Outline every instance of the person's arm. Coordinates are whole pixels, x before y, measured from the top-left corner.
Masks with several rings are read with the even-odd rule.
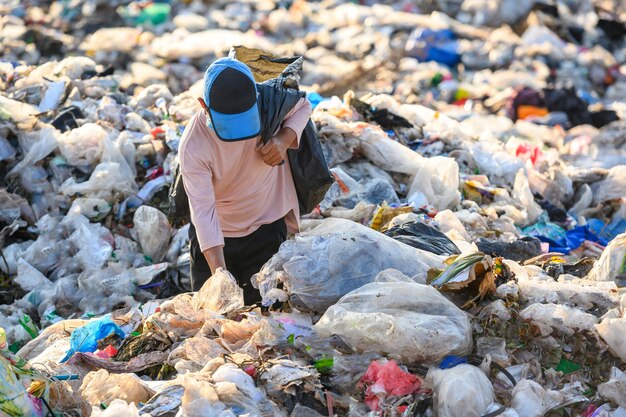
[[[286,116],[281,129],[264,145],[259,142],[258,150],[261,154],[264,161],[267,165],[276,166],[280,164],[285,158],[286,153],[288,149],[298,149],[301,135],[310,117],[312,111],[312,107],[309,101],[305,98],[301,98],[290,112]]]
[[[187,143],[185,147],[181,149],[181,171],[184,185],[189,201],[191,220],[196,229],[200,249],[205,257],[209,266],[213,272],[219,267],[226,268],[223,251],[224,240],[216,209],[216,204],[212,180],[212,172],[204,150],[193,149],[192,143]]]
[[[226,265],[223,250],[223,246],[214,246],[202,252],[212,272],[215,272],[219,267],[226,269]]]

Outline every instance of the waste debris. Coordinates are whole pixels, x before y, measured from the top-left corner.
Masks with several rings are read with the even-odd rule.
[[[111,0],[10,1],[0,3],[0,414],[4,416],[177,416],[532,417],[553,416],[626,417],[626,2],[604,0],[342,1]],[[179,175],[178,148],[185,128],[199,108],[204,70],[217,58],[231,56],[249,65],[258,83],[277,82],[302,91],[314,108],[308,129],[316,129],[332,178],[325,178],[325,194],[305,197],[322,202],[300,218],[300,232],[290,237],[251,280],[263,298],[258,305],[245,305],[242,289],[230,272],[219,268],[198,292],[191,292],[188,207]]]

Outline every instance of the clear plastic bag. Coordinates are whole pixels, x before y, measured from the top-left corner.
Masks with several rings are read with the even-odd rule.
[[[55,128],[49,125],[45,125],[41,130],[25,132],[20,135],[20,143],[23,148],[25,148],[25,143],[29,143],[28,149],[23,149],[27,152],[20,161],[11,170],[7,175],[10,176],[21,173],[24,168],[31,166],[43,159],[57,148],[61,136]]]
[[[171,229],[166,215],[154,207],[143,205],[134,213],[133,222],[134,224],[133,233],[136,237],[135,239],[140,243],[143,253],[151,258],[153,262],[160,262],[164,257],[168,249],[171,235]]]
[[[78,128],[73,129],[63,134],[59,140],[59,147],[61,152],[69,164],[80,167],[91,166],[100,160],[104,147],[103,143],[108,135],[105,129],[94,123],[88,123]]]
[[[147,386],[141,379],[134,374],[109,374],[105,369],[103,369],[87,374],[83,381],[80,390],[81,395],[92,405],[98,406],[102,403],[106,404],[110,404],[117,399],[135,403],[146,402],[154,395],[154,391]]]
[[[243,289],[239,287],[235,279],[229,272],[222,268],[218,268],[214,275],[209,278],[198,292],[193,297],[192,302],[195,309],[202,309],[219,314],[227,314],[236,311],[244,306],[243,293]]]
[[[288,297],[291,305],[301,311],[321,313],[347,293],[365,284],[373,282],[378,273],[389,268],[395,269],[422,282],[426,280],[426,272],[433,267],[442,267],[442,258],[429,252],[413,248],[357,223],[342,219],[326,219],[322,224],[310,231],[296,236],[295,240],[285,241],[279,251],[252,279],[253,286],[260,289],[264,305],[270,305],[277,300],[285,301]],[[279,282],[284,285],[285,291],[276,288]]]
[[[106,162],[98,164],[88,180],[78,184],[73,177],[66,180],[61,186],[60,191],[64,194],[70,196],[77,194],[81,194],[95,198],[101,198],[111,202],[115,201],[115,195],[128,196],[137,192],[137,186],[133,176],[129,176],[120,163],[112,162]]]
[[[358,352],[378,352],[415,362],[434,363],[448,355],[466,355],[472,350],[472,335],[469,320],[465,313],[449,301],[434,288],[423,284],[404,282],[375,282],[363,286],[349,293],[328,309],[315,326],[316,333],[322,337],[338,336],[349,346]]]

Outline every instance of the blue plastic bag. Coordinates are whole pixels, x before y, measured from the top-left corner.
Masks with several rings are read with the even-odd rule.
[[[89,321],[89,323],[84,326],[77,329],[72,333],[70,341],[70,348],[61,363],[66,362],[75,352],[93,352],[97,350],[98,344],[99,341],[113,334],[119,335],[118,336],[123,339],[127,335],[114,323],[109,315],[107,315],[99,319]]]
[[[545,223],[539,222],[522,230],[526,235],[536,237],[541,241],[549,244],[549,251],[567,254],[581,246],[585,240],[601,244],[606,247],[608,240],[598,235],[603,226],[602,222],[591,221],[584,226],[579,226],[567,231],[560,227],[552,223]]]
[[[416,29],[411,34],[405,48],[407,54],[417,59],[422,62],[433,61],[450,66],[454,66],[461,61],[461,55],[458,53],[459,47],[455,34],[449,30]]]

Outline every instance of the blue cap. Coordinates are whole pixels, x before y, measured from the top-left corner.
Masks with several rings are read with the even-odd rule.
[[[205,73],[204,80],[205,89],[204,94],[204,99],[208,108],[211,126],[220,140],[227,141],[236,141],[254,138],[259,135],[261,130],[260,117],[257,99],[258,94],[255,81],[252,73],[248,66],[243,63],[232,58],[220,58],[211,64]]]

